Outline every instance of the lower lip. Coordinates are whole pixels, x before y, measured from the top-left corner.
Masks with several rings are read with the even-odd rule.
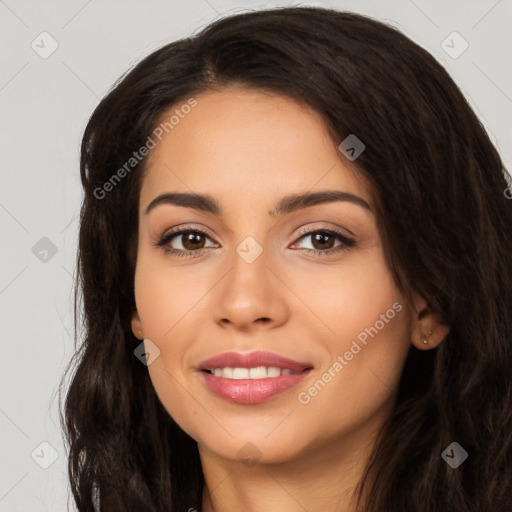
[[[311,368],[300,373],[260,379],[233,379],[218,377],[204,371],[200,371],[202,378],[209,390],[218,396],[230,402],[240,404],[255,404],[263,402],[295,386],[307,376],[311,372]]]

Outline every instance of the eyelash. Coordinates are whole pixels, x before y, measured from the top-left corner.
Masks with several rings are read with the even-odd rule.
[[[306,229],[298,233],[297,241],[310,235],[320,233],[326,233],[335,237],[342,242],[339,246],[327,250],[309,249],[301,249],[309,254],[313,253],[324,256],[329,254],[338,253],[347,250],[356,245],[355,240],[347,237],[342,233],[334,229],[318,228],[314,229]],[[194,257],[200,256],[206,248],[199,249],[194,251],[169,248],[165,246],[175,237],[187,233],[196,233],[201,234],[211,239],[206,232],[191,227],[174,230],[167,234],[158,241],[156,245],[163,248],[164,253],[181,257],[185,256]]]

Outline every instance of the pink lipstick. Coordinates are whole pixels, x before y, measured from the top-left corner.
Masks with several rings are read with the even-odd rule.
[[[314,367],[311,363],[297,361],[269,352],[259,351],[248,353],[226,352],[213,357],[201,363],[198,367],[202,380],[210,391],[229,402],[241,404],[254,404],[263,402],[295,386],[307,376]]]

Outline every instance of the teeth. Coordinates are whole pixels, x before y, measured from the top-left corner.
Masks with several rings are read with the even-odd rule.
[[[249,377],[249,369],[245,368],[233,368],[233,371],[232,378],[237,380],[242,379],[248,379]]]
[[[269,367],[267,370],[268,377],[276,377],[281,375],[281,369],[276,367]]]
[[[283,369],[276,367],[267,367],[261,366],[248,369],[249,368],[233,368],[229,367],[223,368],[217,368],[210,370],[214,376],[228,378],[237,380],[242,379],[261,379],[271,377],[277,377],[281,375],[289,375],[293,373],[291,369]]]
[[[249,369],[248,373],[248,377],[252,379],[259,379],[268,377],[268,375],[266,367],[261,366],[263,367],[258,367]]]

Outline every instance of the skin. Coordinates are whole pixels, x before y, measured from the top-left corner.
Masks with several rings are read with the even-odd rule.
[[[380,427],[392,411],[402,368],[411,343],[423,350],[434,348],[448,332],[417,294],[409,305],[386,264],[374,213],[348,201],[324,203],[276,217],[267,214],[283,196],[294,193],[340,190],[354,194],[371,204],[369,188],[353,164],[340,153],[319,113],[284,97],[233,86],[197,96],[197,105],[151,152],[140,195],[139,240],[135,282],[136,310],[131,321],[134,334],[141,339],[148,339],[160,349],[160,355],[147,367],[156,393],[171,416],[198,444],[206,484],[203,495],[204,512],[236,510],[258,511],[355,510],[351,495],[361,476]],[[314,365],[314,370],[301,384],[261,404],[243,405],[230,403],[212,394],[202,382],[195,368],[208,357],[230,350],[242,352],[265,350]],[[374,324],[397,302],[403,307],[307,404],[299,403],[298,394],[309,389],[350,348],[357,335]],[[145,210],[154,198],[165,192],[192,192],[213,195],[222,209],[222,216],[171,204],[159,204],[146,215]],[[177,226],[207,231],[192,247],[200,256],[173,256],[155,244]],[[356,240],[356,245],[332,254],[318,254],[341,245],[338,239],[315,245],[314,236],[298,236],[300,229],[337,229]],[[250,264],[237,254],[236,247],[249,235],[262,247],[262,253]],[[258,463],[246,464],[237,454],[245,445]],[[178,234],[166,246],[183,250],[186,240]],[[422,333],[431,332],[428,346],[421,343]]]

